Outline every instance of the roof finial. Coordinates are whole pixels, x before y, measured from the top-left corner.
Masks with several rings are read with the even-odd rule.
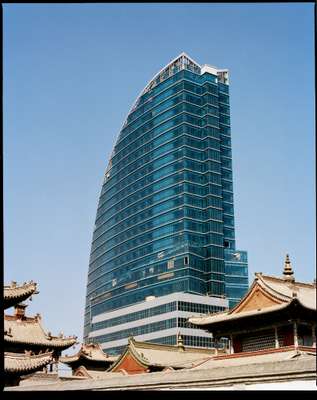
[[[295,281],[294,275],[288,253],[287,255],[286,253],[285,265],[284,263],[284,269],[283,273],[284,277],[285,280],[294,281]]]
[[[177,348],[178,346],[179,350],[184,351],[185,349],[183,342],[182,337],[180,333],[181,332],[178,332],[177,339]]]
[[[24,303],[19,303],[14,306],[15,310],[15,315],[17,318],[21,318],[25,317],[25,310],[28,305]]]

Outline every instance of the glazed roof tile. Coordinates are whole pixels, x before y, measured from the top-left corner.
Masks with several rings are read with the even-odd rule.
[[[260,274],[256,274],[259,283],[266,289],[285,297],[288,302],[292,300],[293,296],[293,293],[296,293],[296,296],[303,306],[312,309],[316,309],[316,286],[312,284],[305,283],[299,282],[290,282],[281,278]]]
[[[133,338],[129,338],[128,346],[125,351],[109,369],[110,372],[115,366],[119,364],[127,352],[131,352],[136,359],[144,365],[147,366],[158,367],[189,368],[197,362],[208,358],[215,353],[213,349],[207,349],[184,347],[183,350],[176,346],[156,344],[152,343],[135,341]]]
[[[53,360],[52,352],[36,355],[22,354],[6,352],[4,354],[4,364],[6,373],[28,373],[33,372],[42,368],[48,364]]]
[[[256,277],[248,292],[240,302],[232,309],[228,311],[200,317],[190,317],[188,321],[196,325],[206,325],[218,322],[238,319],[250,316],[273,312],[286,308],[295,298],[305,307],[312,310],[316,310],[316,287],[312,284],[297,282],[291,282],[281,278],[255,273]],[[247,298],[249,294],[256,285],[258,285],[265,291],[276,298],[279,303],[275,305],[247,311],[235,312],[242,302]]]
[[[17,343],[41,346],[45,348],[53,348],[61,350],[70,347],[76,343],[76,337],[51,336],[50,333],[46,333],[41,325],[39,317],[20,319],[15,316],[9,316],[5,315],[4,320],[4,337],[5,343]]]
[[[180,390],[227,389],[237,389],[237,385],[245,385],[242,389],[252,388],[251,384],[262,384],[266,382],[271,382],[276,383],[287,382],[287,384],[296,383],[298,389],[298,382],[303,381],[312,381],[312,388],[315,388],[316,376],[316,361],[314,357],[295,358],[286,360],[282,360],[278,362],[270,362],[205,369],[184,369],[167,373],[162,371],[158,372],[129,375],[124,375],[112,373],[105,376],[104,379],[81,379],[79,380],[46,385],[36,385],[25,387],[18,386],[5,388],[8,391],[41,391],[46,390],[53,391],[82,390],[86,391],[109,390],[164,390],[175,389]]]
[[[255,310],[241,311],[243,312],[235,313],[226,312],[224,313],[216,313],[212,315],[209,315],[201,317],[190,317],[187,321],[196,325],[206,325],[222,321],[226,321],[240,319],[246,317],[277,311],[287,307],[289,303],[285,303],[276,305]]]
[[[5,285],[4,288],[4,307],[5,309],[13,306],[20,302],[25,300],[31,296],[32,294],[36,294],[40,293],[36,290],[37,285],[35,282],[31,281],[28,283],[24,283],[23,285],[19,286],[16,285],[16,282],[12,282],[11,285]]]
[[[77,354],[70,356],[67,355],[59,358],[60,362],[64,363],[69,364],[76,362],[81,359],[86,360],[101,362],[103,362],[108,365],[112,363],[118,359],[118,356],[110,356],[105,353],[101,348],[100,344],[94,343],[90,343],[86,344],[83,344]]]
[[[246,356],[238,354],[235,355],[235,357],[221,357],[217,358],[213,357],[193,367],[192,370],[207,369],[211,369],[224,367],[228,367],[257,364],[263,364],[269,362],[277,362],[286,360],[299,359],[316,359],[316,352],[310,351],[295,350],[292,345],[291,348],[285,351],[277,351],[267,352],[263,351],[262,354],[258,354],[254,353],[253,355]]]
[[[75,370],[75,376],[83,378],[94,379],[104,379],[108,377],[119,375],[123,375],[123,373],[121,372],[115,372],[99,371],[87,369],[86,367],[82,366],[81,366]]]

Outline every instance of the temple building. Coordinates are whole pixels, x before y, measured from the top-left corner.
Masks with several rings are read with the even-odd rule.
[[[130,336],[126,349],[116,361],[105,371],[88,371],[84,365],[78,367],[78,376],[69,381],[5,389],[10,391],[37,390],[71,391],[156,390],[276,390],[316,390],[316,341],[315,332],[316,310],[316,284],[297,282],[287,255],[282,278],[256,273],[255,279],[245,297],[232,309],[224,312],[201,316],[193,316],[189,318],[189,324],[196,324],[211,333],[215,342],[226,337],[229,347],[220,350],[217,346],[213,349],[191,348],[185,347],[179,334],[177,346],[145,342],[139,342]]]
[[[215,341],[225,337],[229,339],[231,355],[243,356],[296,350],[316,352],[316,336],[315,332],[316,322],[316,283],[305,283],[296,281],[294,275],[288,255],[287,254],[282,278],[256,273],[255,279],[249,290],[242,300],[231,310],[206,316],[189,318],[189,322],[211,332]]]
[[[71,367],[74,376],[87,376],[85,377],[95,376],[94,372],[99,371],[103,372],[107,370],[118,358],[118,356],[110,356],[106,354],[98,343],[86,343],[88,344],[83,344],[77,353],[73,355],[60,357],[59,361]]]
[[[33,317],[26,316],[25,311],[27,304],[21,302],[38,293],[36,289],[36,283],[31,282],[18,286],[15,281],[9,286],[4,286],[4,298],[5,308],[14,307],[14,315],[4,315],[4,365],[5,369],[4,384],[7,386],[19,384],[21,378],[34,372],[46,370],[48,365],[51,372],[53,369],[53,365],[57,363],[62,351],[74,345],[77,339],[75,336],[65,337],[62,333],[58,336],[53,336],[50,332],[46,332],[42,326],[40,313]]]
[[[179,369],[189,368],[198,363],[208,359],[215,354],[215,349],[208,349],[189,347],[184,346],[180,335],[178,335],[178,343],[176,346],[170,345],[165,345],[153,343],[135,341],[133,337],[128,338],[128,345],[125,350],[118,359],[108,370],[110,372],[122,372],[129,375],[146,373],[151,372],[166,371],[181,370]]]

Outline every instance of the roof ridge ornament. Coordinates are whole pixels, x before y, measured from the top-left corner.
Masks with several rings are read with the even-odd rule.
[[[284,280],[290,281],[293,282],[295,281],[294,273],[293,271],[289,257],[289,254],[286,254],[286,259],[285,259],[283,275]]]
[[[178,332],[177,339],[177,346],[180,351],[185,351],[185,347],[184,346],[182,337],[180,333],[181,332]]]

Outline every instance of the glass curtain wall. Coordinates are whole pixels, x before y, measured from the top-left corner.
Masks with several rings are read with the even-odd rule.
[[[179,291],[212,296],[226,296],[225,258],[224,249],[235,249],[229,96],[229,86],[224,74],[203,72],[201,67],[183,53],[153,78],[137,99],[126,119],[115,144],[105,175],[100,195],[93,236],[89,266],[86,299],[84,337],[87,338],[93,316],[142,301],[149,295],[160,296]]]

